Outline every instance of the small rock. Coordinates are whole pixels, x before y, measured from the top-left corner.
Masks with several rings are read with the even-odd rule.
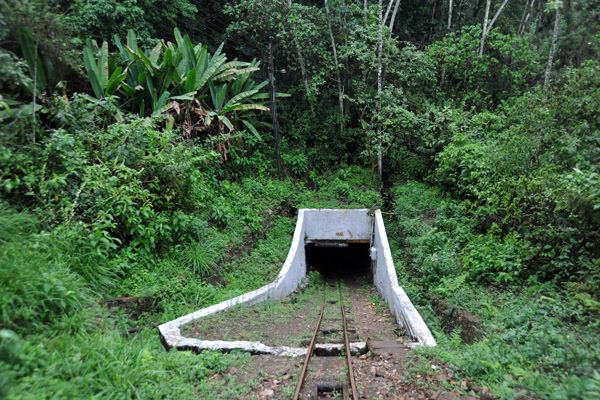
[[[378,377],[386,377],[386,375],[384,371],[380,369],[376,369],[378,370],[375,370],[375,376]]]
[[[262,399],[268,399],[274,396],[274,391],[271,389],[265,389],[259,393],[259,397]]]

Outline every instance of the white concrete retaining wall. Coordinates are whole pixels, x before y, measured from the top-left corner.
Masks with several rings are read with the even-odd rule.
[[[270,347],[258,342],[239,341],[235,342],[211,341],[184,337],[181,333],[181,327],[188,323],[227,309],[238,304],[256,304],[271,299],[279,299],[291,294],[299,285],[302,279],[306,274],[306,266],[304,246],[305,229],[304,224],[304,210],[299,210],[296,226],[289,252],[281,270],[274,282],[248,293],[181,317],[163,324],[158,327],[163,345],[168,349],[173,348],[198,351],[207,350],[226,350],[241,349],[253,353],[298,356],[302,355],[302,349],[295,349],[284,347]]]
[[[368,209],[352,210],[332,210],[302,209],[298,213],[298,217],[292,243],[285,262],[275,281],[256,290],[165,323],[158,327],[162,341],[167,349],[174,348],[185,350],[227,350],[240,349],[253,353],[295,356],[301,356],[306,353],[306,349],[267,346],[259,342],[237,341],[233,342],[204,340],[182,336],[181,329],[183,325],[240,304],[249,305],[282,298],[296,290],[306,273],[306,260],[304,248],[305,241],[324,240],[362,241],[371,239],[371,233],[375,227],[374,244],[377,250],[377,260],[373,263],[375,285],[388,303],[391,311],[395,318],[419,344],[435,346],[435,341],[427,327],[403,290],[399,287],[380,211],[375,212],[375,222]]]
[[[375,226],[374,245],[376,248],[377,259],[374,263],[374,282],[380,294],[384,297],[388,304],[390,311],[395,317],[397,322],[403,326],[411,337],[416,340],[422,345],[432,346],[436,346],[436,342],[427,326],[404,291],[398,284],[397,277],[382,217],[381,210],[375,212]]]

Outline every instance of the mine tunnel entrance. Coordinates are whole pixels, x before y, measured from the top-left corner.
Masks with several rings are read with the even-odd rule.
[[[349,243],[342,241],[317,241],[305,245],[307,271],[315,270],[319,271],[324,278],[331,279],[342,278],[340,279],[353,278],[357,278],[370,273],[371,259],[369,253],[370,243]]]

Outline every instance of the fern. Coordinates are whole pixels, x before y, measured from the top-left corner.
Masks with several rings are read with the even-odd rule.
[[[468,274],[464,273],[457,276],[451,276],[443,278],[441,283],[432,291],[444,298],[448,297],[451,294],[455,292],[463,286],[467,280]]]

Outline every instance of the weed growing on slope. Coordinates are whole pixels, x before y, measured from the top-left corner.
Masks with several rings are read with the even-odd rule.
[[[525,246],[509,236],[478,235],[463,205],[440,197],[436,191],[421,184],[410,183],[395,188],[396,215],[385,219],[400,283],[405,289],[433,331],[438,343],[437,347],[420,349],[421,356],[450,364],[464,377],[491,388],[499,398],[510,399],[529,394],[546,399],[596,399],[595,390],[600,363],[600,340],[595,333],[599,327],[596,313],[580,298],[573,296],[577,289],[561,286],[551,282],[539,283],[532,279],[520,286],[513,285],[520,275]],[[462,341],[459,328],[449,332],[442,323],[443,316],[435,313],[432,304],[440,299],[452,305],[452,309],[466,309],[477,315],[482,321],[482,337],[470,345]]]

